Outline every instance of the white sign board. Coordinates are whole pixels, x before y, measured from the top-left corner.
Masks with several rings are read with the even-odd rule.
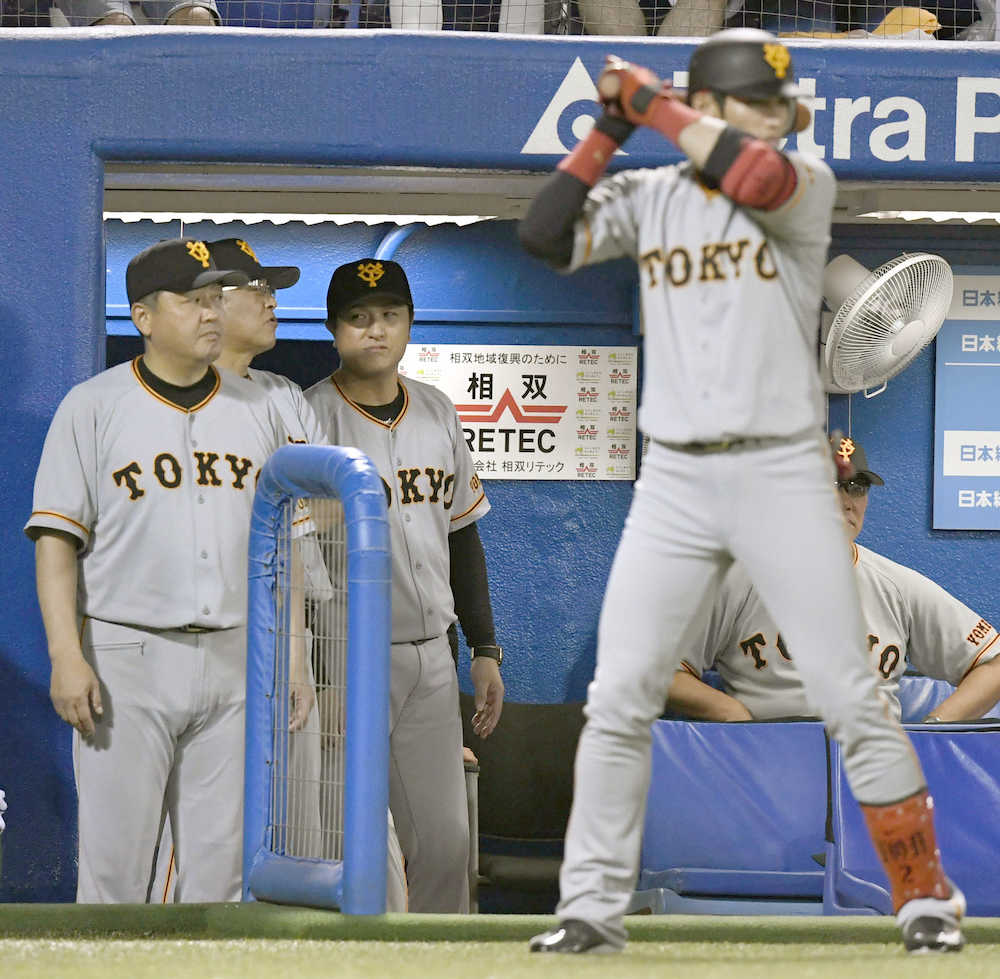
[[[410,344],[399,368],[402,375],[433,384],[454,401],[479,474],[484,478],[521,479],[598,479],[631,480],[635,478],[638,347],[505,346],[440,344]]]

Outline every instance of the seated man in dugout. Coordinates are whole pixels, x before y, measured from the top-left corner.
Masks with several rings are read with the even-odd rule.
[[[849,454],[856,474],[835,484],[847,535],[846,543],[852,550],[872,667],[877,672],[886,699],[898,719],[901,715],[899,680],[908,667],[928,677],[946,680],[956,689],[923,720],[927,722],[952,722],[982,718],[1000,699],[1000,643],[997,631],[982,617],[925,576],[856,543],[863,526],[871,487],[885,485],[882,477],[869,469],[863,447],[849,439],[842,439],[831,450]],[[739,721],[815,716],[795,666],[795,649],[788,649],[742,565],[734,564],[728,572],[705,629],[676,674],[669,692],[668,710],[696,720]],[[701,679],[704,670],[717,669],[725,690],[716,689]]]

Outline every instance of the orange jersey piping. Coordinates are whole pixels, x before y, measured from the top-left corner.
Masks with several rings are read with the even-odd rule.
[[[132,372],[138,382],[144,390],[157,400],[166,405],[185,414],[194,413],[206,405],[217,393],[221,385],[221,377],[216,369],[210,365],[209,369],[215,373],[215,384],[207,396],[199,403],[189,408],[185,408],[164,397],[148,386],[139,373],[137,365],[140,358],[136,356],[131,363]]]
[[[963,675],[962,680],[964,680],[979,664],[981,659],[986,653],[997,641],[1000,635],[995,634],[988,644],[978,654],[975,658],[972,663]]]
[[[385,422],[367,412],[347,395],[333,376],[331,375],[330,380],[340,395],[348,404],[352,408],[366,419],[377,425],[390,431],[394,430],[406,415],[410,401],[408,390],[401,379],[397,378],[398,382],[404,393],[404,401],[402,409],[394,420],[390,423]]]
[[[475,502],[475,503],[462,513],[452,517],[450,522],[454,522],[461,519],[476,509],[485,498],[485,492],[483,492]]]
[[[57,512],[41,510],[32,512],[31,517],[40,516],[49,516],[61,519],[79,528],[88,538],[90,534],[88,529],[78,522],[64,515]]]

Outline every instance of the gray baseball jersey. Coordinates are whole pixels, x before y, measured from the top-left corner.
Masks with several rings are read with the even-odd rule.
[[[275,402],[286,427],[288,440],[292,442],[303,442],[311,444],[328,444],[328,441],[310,404],[306,401],[304,393],[300,386],[283,375],[250,367],[247,378],[267,390]]]
[[[288,810],[294,823],[290,828],[292,855],[318,856],[320,851],[319,837],[320,815],[319,786],[321,776],[319,714],[314,705],[303,730],[289,734],[289,768],[290,774]],[[318,422],[300,387],[282,374],[250,368],[246,377],[273,399],[288,442],[325,444]],[[292,532],[304,565],[307,598],[319,601],[327,600],[333,596],[333,587],[316,538],[309,508],[305,501],[298,500]],[[154,901],[173,902],[175,884],[173,835],[170,821],[164,821],[158,845],[150,893]],[[306,629],[307,652],[311,646],[311,631]],[[296,849],[294,843],[302,847],[302,852]]]
[[[853,557],[872,667],[876,671],[898,719],[901,713],[898,694],[900,678],[909,665],[924,675],[957,685],[973,667],[1000,655],[997,631],[984,619],[927,577],[859,545],[853,545]],[[816,715],[794,665],[794,651],[787,647],[743,566],[736,564],[728,572],[702,638],[682,665],[695,676],[714,666],[722,678],[726,691],[742,702],[756,719]]]
[[[645,360],[640,426],[651,438],[607,585],[599,624],[596,675],[588,689],[587,720],[577,753],[574,798],[560,880],[559,918],[586,920],[612,945],[624,944],[623,916],[632,894],[649,773],[650,725],[661,714],[668,688],[706,604],[731,560],[743,561],[792,646],[804,649],[797,664],[832,736],[842,745],[853,794],[864,804],[879,804],[914,794],[925,782],[902,728],[887,717],[864,652],[864,627],[832,484],[835,476],[822,426],[825,416],[816,358],[822,283],[835,191],[835,178],[824,163],[790,152],[798,183],[791,198],[771,213],[741,208],[720,193],[704,189],[689,164],[616,174],[593,188],[576,223],[571,268],[624,255],[636,259],[639,268]],[[691,442],[725,442],[755,437],[724,450],[702,454]]]
[[[632,256],[639,266],[646,366],[639,417],[641,430],[659,441],[682,443],[746,436],[783,436],[821,427],[826,417],[816,366],[819,294],[829,241],[829,219],[835,194],[835,179],[824,162],[790,152],[799,184],[793,199],[774,212],[746,210],[692,178],[689,165],[627,171],[604,180],[590,193],[582,221],[578,221],[571,269],[619,256]]]
[[[400,382],[404,390],[404,406],[394,422],[384,423],[350,400],[331,377],[313,386],[305,394],[331,443],[358,447],[370,457],[385,484],[390,514],[392,561],[392,642],[413,642],[444,635],[455,618],[450,579],[448,535],[486,515],[490,507],[467,447],[453,403],[433,386],[409,379]]]
[[[227,372],[214,371],[214,388],[189,410],[169,401],[144,383],[136,358],[73,387],[58,408],[47,435],[35,482],[34,510],[25,529],[34,538],[43,527],[69,533],[79,540],[78,611],[84,618],[81,648],[102,684],[105,713],[92,740],[74,734],[79,826],[78,900],[85,902],[142,902],[147,893],[150,862],[164,805],[170,813],[179,855],[178,901],[238,900],[241,886],[242,758],[244,731],[248,535],[257,475],[271,453],[286,442],[285,428],[272,397],[261,387]]]
[[[311,406],[306,400],[302,387],[281,374],[250,368],[247,378],[268,392],[275,402],[289,442],[325,445],[329,443]],[[293,521],[293,534],[299,543],[299,552],[303,562],[307,598],[319,601],[327,600],[333,596],[334,590],[317,540],[309,506],[304,500],[298,500]]]
[[[463,913],[469,910],[468,864],[469,836],[457,678],[446,633],[455,616],[450,580],[449,534],[481,518],[490,509],[451,401],[434,387],[414,380],[400,380],[404,394],[403,407],[394,422],[384,423],[350,400],[331,377],[305,392],[332,443],[356,446],[371,458],[385,485],[389,507],[392,560],[392,641],[390,679],[390,806],[407,866],[410,911]]]
[[[31,537],[42,527],[68,532],[81,541],[78,608],[81,615],[160,630],[195,624],[211,629],[245,625],[247,593],[246,553],[256,477],[265,461],[287,438],[274,401],[264,389],[226,372],[217,372],[216,388],[202,403],[186,411],[164,400],[142,381],[134,361],[110,369],[74,387],[59,406],[47,435],[36,477],[32,514],[25,529]]]

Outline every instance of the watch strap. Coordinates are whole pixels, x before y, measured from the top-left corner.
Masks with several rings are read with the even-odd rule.
[[[490,644],[488,645],[481,645],[473,647],[472,652],[472,658],[483,657],[489,658],[495,660],[499,666],[503,660],[503,650],[501,646]]]

